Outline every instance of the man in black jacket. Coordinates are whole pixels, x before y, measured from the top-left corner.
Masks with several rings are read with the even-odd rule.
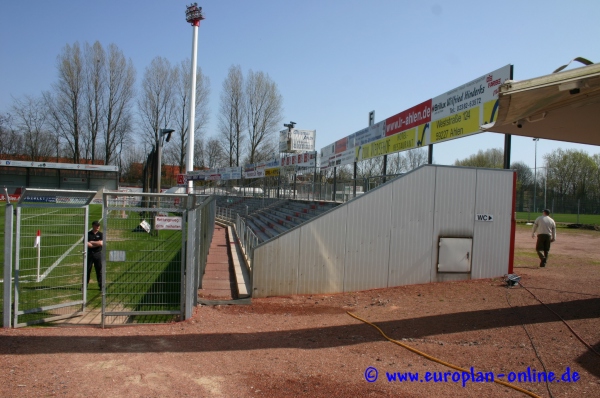
[[[87,243],[88,250],[87,259],[87,284],[89,284],[91,275],[92,265],[95,269],[97,280],[101,291],[102,289],[102,264],[101,257],[103,245],[103,234],[99,230],[101,224],[97,221],[92,221],[92,229],[88,232]]]

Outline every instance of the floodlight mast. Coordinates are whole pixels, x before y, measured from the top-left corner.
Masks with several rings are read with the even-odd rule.
[[[195,115],[196,87],[197,52],[198,29],[201,20],[205,19],[202,13],[202,7],[198,7],[197,2],[187,6],[186,13],[186,21],[192,25],[193,29],[192,51],[191,64],[190,106],[190,112],[189,117],[187,157],[186,162],[186,172],[193,171],[194,145]],[[191,179],[188,183],[188,194],[193,193],[193,182]]]

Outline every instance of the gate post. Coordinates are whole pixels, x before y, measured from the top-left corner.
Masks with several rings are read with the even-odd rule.
[[[12,285],[12,258],[13,236],[13,205],[9,203],[8,193],[6,196],[7,204],[5,210],[4,253],[4,272],[3,279],[4,277],[3,304],[3,328],[10,328],[11,326],[12,303],[11,299]]]

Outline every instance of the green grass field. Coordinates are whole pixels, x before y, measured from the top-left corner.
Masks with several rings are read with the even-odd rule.
[[[579,218],[577,214],[562,214],[556,213],[551,215],[555,222],[566,223],[575,223],[593,225],[600,225],[600,215],[595,215],[579,214]],[[517,220],[528,220],[533,221],[541,214],[535,213],[521,212],[517,212]]]
[[[24,310],[58,305],[83,299],[83,236],[91,227],[91,221],[102,219],[102,205],[89,205],[89,225],[84,226],[84,209],[22,208],[20,261],[19,310]],[[106,263],[106,295],[107,311],[177,311],[180,307],[181,266],[181,231],[160,231],[157,235],[134,231],[139,223],[138,213],[132,213],[130,218],[109,218],[108,225]],[[96,272],[92,269],[92,280],[89,284],[86,307],[91,308],[100,308],[102,299],[96,281]],[[74,308],[60,310],[56,309],[20,315],[19,322],[34,323],[49,316],[73,312]],[[174,316],[152,316],[139,315],[131,317],[127,322],[162,322],[170,320]],[[4,203],[0,207],[0,247],[3,255],[4,239]],[[108,251],[125,252],[126,261],[110,261]],[[38,228],[41,232],[41,245],[38,271],[38,255],[34,244]],[[0,272],[3,272],[3,260]]]

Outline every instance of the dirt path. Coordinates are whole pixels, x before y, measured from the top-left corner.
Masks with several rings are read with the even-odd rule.
[[[0,330],[0,396],[133,397],[306,397],[391,396],[423,397],[446,396],[471,397],[525,397],[523,393],[492,383],[452,382],[451,370],[383,339],[375,329],[347,315],[346,310],[375,323],[389,336],[424,352],[461,367],[504,375],[504,381],[514,372],[553,371],[560,377],[568,368],[571,382],[550,383],[553,397],[600,397],[600,359],[582,344],[559,319],[523,288],[507,289],[501,278],[461,282],[417,285],[339,295],[297,296],[253,300],[250,306],[199,307],[191,320],[182,323],[102,329],[95,327],[53,327]],[[580,336],[600,352],[600,232],[560,231],[547,268],[539,269],[528,227],[518,227],[514,272],[520,275],[524,286],[565,319]],[[515,382],[519,386],[544,397],[550,396],[544,382]],[[386,373],[419,372],[419,381],[388,382]],[[368,367],[377,368],[379,379],[371,384],[364,379]],[[435,380],[425,380],[428,371]],[[573,372],[577,372],[578,380],[573,382]]]

